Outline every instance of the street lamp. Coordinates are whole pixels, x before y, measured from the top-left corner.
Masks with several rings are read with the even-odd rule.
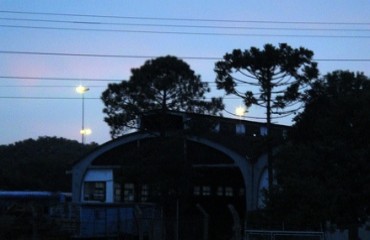
[[[85,135],[90,135],[92,132],[92,130],[88,128],[84,128],[86,129],[81,129],[80,132],[80,134]]]
[[[240,105],[235,109],[235,114],[241,118],[244,116],[247,111],[245,107]]]
[[[85,129],[84,122],[84,95],[88,90],[89,92],[89,88],[86,87],[82,85],[77,86],[75,90],[77,91],[76,92],[82,95],[82,127],[80,131],[81,137],[81,141],[83,145],[85,142],[85,135],[88,135],[92,133],[91,129]]]

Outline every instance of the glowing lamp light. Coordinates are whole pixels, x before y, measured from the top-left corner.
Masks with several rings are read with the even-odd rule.
[[[235,110],[235,114],[240,117],[245,116],[243,115],[247,112],[246,111],[245,107],[242,106],[238,106]]]
[[[89,90],[90,89],[82,85],[80,85],[75,88],[75,89],[77,93],[82,94],[83,94]]]
[[[90,135],[92,132],[92,130],[88,128],[87,128],[80,130],[80,134],[83,135]]]

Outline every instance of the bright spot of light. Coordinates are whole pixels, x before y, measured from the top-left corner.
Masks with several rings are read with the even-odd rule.
[[[246,114],[246,109],[245,107],[240,105],[241,106],[238,106],[235,110],[235,114],[240,117],[244,116],[245,112]]]
[[[75,90],[77,91],[75,92],[82,94],[88,91],[89,89],[89,88],[82,85],[78,85],[80,86],[77,86]]]
[[[87,128],[80,130],[80,134],[83,135],[90,135],[92,132],[92,130],[88,128]]]

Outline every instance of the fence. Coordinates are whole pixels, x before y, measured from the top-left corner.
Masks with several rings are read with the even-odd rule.
[[[245,233],[245,240],[299,240],[324,240],[324,232],[316,231],[279,231],[259,230],[246,230]]]

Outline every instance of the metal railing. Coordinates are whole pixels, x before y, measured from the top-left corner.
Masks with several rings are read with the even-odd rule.
[[[261,230],[247,229],[249,230],[245,230],[245,240],[283,240],[290,239],[315,240],[324,240],[324,232],[318,231],[296,231],[274,230]]]

